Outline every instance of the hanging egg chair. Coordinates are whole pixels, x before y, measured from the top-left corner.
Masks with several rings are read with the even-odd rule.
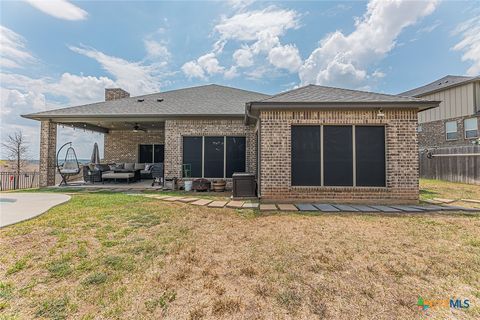
[[[69,178],[76,175],[80,173],[81,169],[74,149],[72,146],[72,142],[67,142],[58,150],[56,158],[57,160],[57,169],[62,178],[60,185],[67,185]],[[66,150],[65,157],[63,163],[60,163],[59,158],[60,153],[67,145],[68,147]]]

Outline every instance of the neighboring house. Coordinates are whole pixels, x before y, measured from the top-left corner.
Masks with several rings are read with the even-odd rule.
[[[418,117],[418,136],[420,148],[445,147],[471,145],[472,141],[479,138],[480,116],[480,77],[453,76],[449,75],[429,84],[400,94],[402,96],[410,96],[430,100],[442,101],[439,108],[432,109],[419,112]]]
[[[106,89],[106,101],[85,105],[24,115],[24,117],[41,121],[41,186],[54,184],[55,168],[56,130],[58,123],[105,133],[104,157],[107,162],[134,162],[147,159],[142,150],[157,153],[164,164],[166,178],[182,177],[182,164],[191,166],[191,178],[231,179],[232,173],[245,171],[257,174],[259,196],[266,200],[277,200],[353,202],[418,202],[418,170],[417,113],[439,106],[437,101],[310,85],[272,96],[218,85],[207,85],[133,97],[121,89]]]

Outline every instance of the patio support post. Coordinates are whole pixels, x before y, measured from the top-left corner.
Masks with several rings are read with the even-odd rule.
[[[57,129],[57,124],[47,120],[45,121],[41,121],[40,144],[40,170],[39,181],[40,187],[44,187],[51,186],[55,185],[56,165],[56,151]]]

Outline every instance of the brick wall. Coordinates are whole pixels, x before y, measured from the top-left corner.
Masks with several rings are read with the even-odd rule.
[[[130,130],[112,130],[107,134],[105,134],[104,143],[104,161],[108,163],[118,162],[116,163],[129,162],[134,162],[138,161],[138,152],[140,144],[164,144],[165,140],[165,134],[164,130],[144,132],[134,132]]]
[[[444,120],[433,121],[420,124],[422,131],[418,133],[418,139],[420,148],[431,147],[437,147],[460,146],[471,145],[472,139],[465,139],[464,126],[464,120],[474,117],[472,114],[471,116],[457,117]],[[445,123],[449,121],[457,121],[457,135],[458,139],[446,141]],[[478,128],[480,128],[480,117],[477,117],[478,124]]]
[[[167,120],[165,124],[165,178],[182,177],[182,156],[183,152],[182,139],[183,136],[246,136],[246,166],[248,172],[255,172],[256,166],[256,160],[255,147],[256,145],[254,125],[245,126],[243,119],[236,119],[228,120]]]
[[[416,110],[396,110],[386,109],[384,118],[377,118],[377,110],[313,111],[262,111],[260,115],[261,119],[261,191],[262,199],[267,200],[284,201],[288,200],[305,201],[310,200],[340,202],[413,203],[418,202],[418,171],[417,114]],[[291,124],[386,124],[386,144],[387,187],[291,187]]]
[[[55,185],[56,163],[56,152],[57,130],[57,124],[49,121],[41,121],[40,144],[40,169],[39,183],[40,187],[52,186]]]
[[[118,99],[130,97],[130,93],[120,88],[106,88],[105,91],[105,101],[116,100]]]

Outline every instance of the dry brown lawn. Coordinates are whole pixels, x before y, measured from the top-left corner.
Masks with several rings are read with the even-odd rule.
[[[303,215],[297,213],[264,215],[248,210],[212,209],[119,194],[98,194],[77,193],[68,204],[54,208],[39,218],[0,230],[0,307],[1,319],[51,318],[56,319],[313,319],[411,319],[455,317],[461,319],[478,319],[480,315],[480,215],[450,214],[394,215],[340,214]],[[416,305],[418,296],[428,299],[462,298],[471,300],[471,307],[465,310],[439,309],[420,311]]]

